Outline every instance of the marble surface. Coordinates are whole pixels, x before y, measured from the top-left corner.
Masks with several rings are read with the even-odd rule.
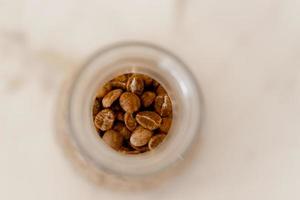
[[[149,1],[145,0],[62,0],[0,0],[0,178],[0,199],[16,200],[21,199],[55,199],[59,200],[104,199],[124,200],[165,199],[193,199],[222,200],[226,199],[263,200],[300,199],[300,169],[300,40],[300,0],[258,0],[246,1],[230,0],[226,1],[180,0]],[[61,85],[70,72],[85,61],[96,50],[110,43],[125,40],[141,40],[155,43],[175,52],[188,64],[200,83],[204,96],[206,114],[202,129],[201,146],[187,170],[160,186],[149,190],[125,192],[96,186],[76,173],[65,159],[55,140],[53,127],[55,104]]]

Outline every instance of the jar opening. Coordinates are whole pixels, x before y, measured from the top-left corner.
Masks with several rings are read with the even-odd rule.
[[[147,75],[139,73],[124,73],[115,77],[100,87],[96,93],[91,111],[95,128],[99,137],[110,147],[119,152],[128,155],[135,155],[155,150],[167,137],[172,123],[172,102],[169,97],[168,92],[156,79]]]

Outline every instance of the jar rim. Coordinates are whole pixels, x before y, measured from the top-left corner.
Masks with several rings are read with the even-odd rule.
[[[91,163],[97,168],[115,174],[130,176],[140,176],[149,175],[161,171],[175,163],[182,158],[198,133],[200,126],[201,100],[199,86],[196,80],[182,60],[169,51],[153,44],[134,41],[136,42],[125,42],[114,44],[99,50],[93,55],[89,59],[78,72],[71,87],[70,94],[68,101],[68,119],[71,136],[75,143],[79,152],[86,161]],[[78,91],[87,89],[87,85],[81,87],[77,84],[81,82],[87,82],[91,80],[83,80],[83,76],[87,74],[95,76],[95,72],[86,72],[93,67],[103,71],[104,75],[102,77],[107,79],[112,72],[104,72],[104,66],[107,67],[107,63],[103,62],[104,57],[113,52],[122,58],[126,58],[126,51],[134,52],[138,52],[137,50],[141,51],[141,57],[145,56],[147,50],[151,52],[148,56],[153,53],[155,59],[159,59],[166,58],[163,60],[158,60],[160,64],[157,69],[169,74],[159,75],[164,78],[169,77],[173,77],[172,81],[176,81],[181,97],[172,97],[173,102],[179,102],[179,98],[185,98],[185,102],[180,103],[182,107],[180,112],[185,114],[186,118],[185,127],[180,127],[184,125],[178,125],[178,119],[172,123],[177,123],[178,130],[187,131],[186,135],[181,133],[174,136],[172,145],[167,143],[158,149],[157,153],[147,153],[136,156],[127,156],[125,160],[121,155],[108,147],[101,141],[94,138],[84,139],[82,132],[80,136],[78,122],[81,118],[78,116],[87,114],[87,108],[74,113],[78,106],[78,102],[74,102],[74,98],[78,98],[83,94],[78,94]],[[92,96],[100,83],[99,81],[94,87],[89,94],[89,98],[80,100],[86,105],[89,105],[89,111],[91,111]],[[90,123],[85,123],[80,130],[94,130],[92,120],[88,119]],[[96,157],[95,149],[90,149],[91,146],[98,148],[97,151],[104,152],[108,155],[100,155]],[[135,66],[135,72],[139,73],[143,73],[138,66]],[[91,137],[91,133],[85,133],[87,137]],[[116,60],[109,60],[109,64]],[[163,156],[158,153],[165,152]],[[185,141],[184,146],[179,146]],[[112,59],[109,55],[107,59]],[[170,83],[168,87],[173,87]],[[174,133],[175,130],[169,130]],[[98,158],[102,156],[102,160]],[[144,169],[139,170],[139,167]],[[170,72],[170,65],[172,68]],[[193,108],[189,104],[192,104]],[[87,122],[87,119],[83,119]],[[82,140],[86,140],[84,143]],[[120,166],[121,162],[123,166]],[[170,155],[172,153],[175,155]]]

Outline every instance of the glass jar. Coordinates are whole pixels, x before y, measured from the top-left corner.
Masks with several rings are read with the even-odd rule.
[[[57,116],[59,137],[66,151],[72,156],[72,160],[80,164],[82,169],[95,178],[102,179],[111,175],[121,180],[135,179],[136,180],[157,176],[164,171],[168,171],[172,165],[183,159],[184,155],[193,143],[193,141],[199,133],[201,110],[201,99],[198,85],[193,75],[185,64],[176,56],[168,51],[154,45],[137,42],[129,42],[113,45],[101,50],[91,57],[87,63],[72,78],[62,92]],[[173,104],[173,122],[167,137],[163,143],[155,150],[145,153],[137,155],[126,155],[115,151],[105,144],[98,135],[93,125],[92,108],[96,92],[99,87],[113,78],[124,73],[140,73],[148,75],[162,84],[169,94]]]

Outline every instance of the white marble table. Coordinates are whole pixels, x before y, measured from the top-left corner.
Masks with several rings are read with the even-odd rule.
[[[275,200],[300,199],[300,64],[300,0],[258,0],[246,1],[230,0],[226,1],[180,0],[149,1],[143,0],[89,0],[43,0],[0,0],[0,199],[57,200],[105,199],[124,200],[165,199],[246,200]],[[57,95],[64,78],[97,49],[112,42],[124,40],[141,40],[156,43],[171,50],[184,59],[200,82],[204,95],[206,115],[202,130],[202,142],[192,163],[184,173],[156,188],[136,192],[112,190],[96,186],[75,172],[65,159],[54,138],[53,115]]]

